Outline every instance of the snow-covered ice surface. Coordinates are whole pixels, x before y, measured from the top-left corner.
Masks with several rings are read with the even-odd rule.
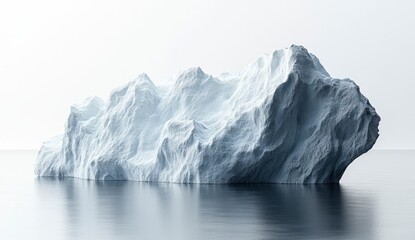
[[[192,68],[182,73],[168,86],[158,87],[144,74],[113,92],[106,103],[98,97],[88,98],[84,103],[72,106],[64,134],[51,139],[41,147],[35,166],[35,173],[39,176],[60,176],[99,180],[123,180],[200,183],[337,183],[350,163],[373,146],[378,136],[378,126],[380,118],[354,82],[348,79],[332,79],[315,56],[302,47],[294,45],[287,49],[279,50],[261,57],[237,74],[223,74],[217,77],[206,74],[199,68]]]

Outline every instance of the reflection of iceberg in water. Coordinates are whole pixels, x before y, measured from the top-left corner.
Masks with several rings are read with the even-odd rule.
[[[37,185],[43,197],[53,194],[62,204],[64,219],[64,229],[69,237],[80,239],[96,238],[151,239],[271,239],[288,237],[296,239],[333,239],[349,239],[355,237],[369,239],[373,238],[371,229],[373,220],[371,198],[351,192],[338,185],[321,185],[317,186],[303,185],[199,185],[157,184],[117,181],[99,182],[68,179],[51,181],[47,178],[40,178]]]
[[[209,206],[210,210],[204,210],[212,216],[222,216],[233,227],[233,231],[240,233],[244,231],[248,235],[251,230],[267,239],[271,239],[276,236],[287,236],[291,238],[303,238],[330,239],[334,237],[349,238],[356,234],[361,237],[370,238],[371,230],[370,202],[365,209],[356,209],[352,202],[365,201],[365,197],[347,195],[340,185],[321,185],[317,186],[305,185],[234,185],[232,186],[208,186],[200,188],[200,198],[205,207]],[[216,233],[211,231],[214,239]]]

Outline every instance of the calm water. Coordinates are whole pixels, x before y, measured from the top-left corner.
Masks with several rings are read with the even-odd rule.
[[[99,182],[71,179],[38,178],[33,176],[32,166],[37,152],[29,151],[0,151],[0,160],[2,164],[0,171],[0,239],[242,239],[415,239],[415,177],[413,173],[415,165],[415,151],[371,151],[371,152],[356,160],[347,170],[340,185],[208,185],[156,184],[132,182]]]

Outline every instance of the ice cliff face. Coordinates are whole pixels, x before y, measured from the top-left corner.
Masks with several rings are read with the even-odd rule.
[[[342,80],[331,78],[316,57],[300,46],[293,46],[261,57],[237,74],[226,74],[216,77],[206,74],[198,67],[184,72],[171,85],[162,88],[154,85],[147,75],[140,75],[137,79],[114,91],[106,103],[97,97],[89,98],[82,104],[72,106],[63,136],[56,137],[45,143],[40,150],[35,166],[35,173],[39,176],[64,176],[100,180],[126,180],[194,183],[260,183],[264,182],[281,183],[335,183],[339,181],[347,166],[360,155],[371,149],[377,138],[380,118],[354,82],[348,79]]]

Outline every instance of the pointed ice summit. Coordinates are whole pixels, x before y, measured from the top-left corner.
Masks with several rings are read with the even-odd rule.
[[[294,45],[287,49],[279,50],[261,57],[237,74],[224,74],[219,77],[214,77],[205,73],[199,68],[192,68],[178,76],[174,83],[166,87],[156,87],[146,74],[140,75],[137,79],[114,91],[107,102],[95,97],[90,98],[81,104],[72,106],[64,134],[45,142],[39,152],[34,171],[39,176],[50,176],[73,177],[98,180],[125,180],[194,183],[337,183],[350,163],[360,155],[372,148],[378,136],[378,126],[380,118],[354,82],[348,79],[332,79],[315,56],[302,47]]]

